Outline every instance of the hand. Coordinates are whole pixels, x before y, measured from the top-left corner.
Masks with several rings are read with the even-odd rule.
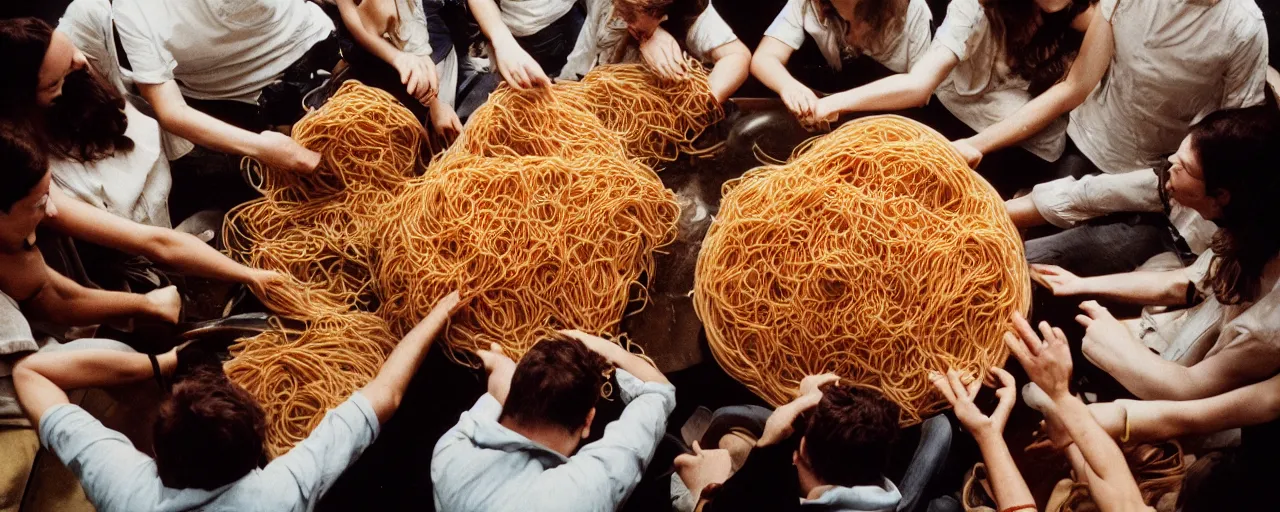
[[[645,64],[660,78],[664,81],[676,81],[685,79],[687,75],[685,56],[675,38],[666,30],[659,28],[647,40],[640,42],[640,51]]]
[[[426,318],[437,317],[449,318],[458,308],[462,302],[459,291],[455,291],[439,299],[431,311]]]
[[[288,283],[289,279],[284,275],[274,271],[259,269],[251,269],[251,273],[247,284],[254,293],[257,294],[271,287],[282,286]]]
[[[438,93],[438,78],[435,67],[430,55],[421,56],[400,52],[394,58],[391,64],[398,72],[402,85],[406,86],[407,92],[425,106],[429,105]]]
[[[538,63],[522,48],[512,40],[510,43],[494,44],[495,61],[499,72],[505,81],[517,90],[521,90],[534,87],[549,87],[552,83]]]
[[[477,355],[481,360],[483,367],[489,375],[499,371],[509,371],[514,372],[516,364],[510,357],[506,355],[504,350],[498,343],[491,343],[489,349],[476,351]]]
[[[1044,340],[1039,337],[1020,313],[1015,313],[1013,320],[1015,334],[1006,332],[1004,340],[1031,378],[1051,399],[1056,400],[1069,395],[1069,386],[1072,370],[1071,353],[1064,334],[1060,329],[1051,327],[1045,322],[1041,322],[1039,327]]]
[[[703,450],[696,440],[693,444],[693,453],[679,455],[674,460],[674,466],[680,478],[695,498],[699,497],[704,489],[710,484],[723,484],[732,474],[732,460],[728,450],[722,449]]]
[[[1055,296],[1068,296],[1088,293],[1085,287],[1085,281],[1069,271],[1055,265],[1031,264],[1031,271],[1039,277]]]
[[[1111,315],[1107,309],[1095,301],[1085,301],[1079,306],[1086,314],[1077,315],[1076,321],[1087,329],[1082,342],[1082,352],[1091,361],[1104,370],[1114,367],[1118,361],[1124,358],[1129,349],[1141,347],[1139,343],[1135,341],[1127,328]]]
[[[966,161],[971,168],[976,168],[980,163],[983,157],[983,153],[970,143],[968,139],[961,139],[952,142],[953,146]]]
[[[816,100],[812,118],[815,123],[825,123],[829,124],[838,120],[840,112],[836,111],[832,101],[833,96],[827,96]]]
[[[259,134],[261,148],[255,156],[266,166],[285,171],[300,173],[311,173],[318,167],[321,157],[319,153],[308,150],[286,135],[269,130]]]
[[[781,89],[780,95],[786,106],[793,115],[804,123],[808,124],[814,121],[818,100],[816,94],[809,88],[798,82],[795,82]]]
[[[980,442],[984,436],[1001,437],[1011,411],[1016,401],[1015,379],[1007,371],[994,366],[989,371],[1000,381],[1000,386],[996,391],[999,402],[990,416],[984,415],[973,402],[982,382],[976,379],[966,387],[961,381],[960,374],[954,370],[948,370],[945,376],[938,374],[931,376],[932,383],[939,390],[952,406],[959,421]]]
[[[457,138],[460,134],[463,128],[460,120],[454,109],[437,98],[431,104],[430,110],[431,122],[435,133],[443,139],[447,145],[451,145]]]
[[[175,286],[170,286],[151,291],[144,296],[151,307],[151,315],[163,321],[175,324],[178,322],[182,306],[182,299]]]
[[[826,373],[817,375],[811,375],[804,377],[800,383],[797,396],[802,396],[814,393],[821,393],[820,388],[824,385],[831,382],[837,382],[840,377],[832,373]]]
[[[817,406],[823,397],[822,393],[808,393],[776,409],[768,418],[763,433],[757,442],[756,447],[763,447],[779,443],[790,438],[794,431],[793,424],[802,413]]]

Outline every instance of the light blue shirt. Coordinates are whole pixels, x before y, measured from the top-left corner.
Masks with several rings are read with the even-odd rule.
[[[166,488],[159,478],[155,461],[137,450],[125,436],[104,426],[80,407],[69,404],[54,406],[40,420],[40,438],[45,447],[57,455],[79,479],[86,494],[99,512],[174,511],[198,510],[221,511],[309,511],[349,465],[373,442],[379,430],[379,423],[368,399],[357,392],[348,401],[329,411],[310,436],[263,468],[254,470],[237,481],[214,490]]]
[[[638,483],[666,429],[667,418],[675,406],[675,388],[669,384],[642,381],[620,369],[617,375],[622,400],[627,404],[620,418],[607,426],[601,439],[580,448],[574,456],[568,458],[497,423],[503,406],[491,395],[483,395],[470,410],[462,414],[459,422],[438,441],[433,453],[431,471],[436,509],[441,512],[580,511],[593,512],[615,510],[623,503]]]

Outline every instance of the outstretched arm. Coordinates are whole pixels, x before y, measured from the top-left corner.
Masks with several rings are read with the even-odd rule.
[[[713,94],[720,103],[726,101],[745,81],[749,74],[752,58],[750,50],[739,40],[735,40],[713,50],[709,55],[714,62],[709,78],[709,83]]]
[[[1203,435],[1230,429],[1262,424],[1280,417],[1280,375],[1267,380],[1239,388],[1220,395],[1196,400],[1176,401],[1119,400],[1115,402],[1090,404],[1089,409],[1095,419],[1114,439],[1137,443],[1161,441],[1191,435]]]
[[[1081,278],[1063,268],[1054,265],[1032,264],[1031,269],[1034,275],[1050,289],[1056,296],[1088,295],[1127,303],[1143,305],[1186,305],[1190,278],[1186,269],[1178,269],[1167,271],[1136,271],[1124,273]]]
[[[623,347],[599,337],[575,330],[564,330],[560,333],[578,340],[592,350],[600,354],[612,364],[644,382],[650,382],[669,383],[666,377],[656,368],[647,361],[639,356],[630,352]]]
[[[145,380],[153,376],[153,369],[147,355],[107,350],[78,350],[74,351],[48,352],[32,354],[18,362],[13,371],[14,385],[20,402],[32,424],[38,424],[46,411],[57,405],[69,403],[65,390],[93,387],[117,385]],[[176,348],[157,357],[162,375],[171,375],[177,365]]]
[[[467,0],[470,10],[485,36],[488,38],[493,48],[496,67],[501,75],[513,88],[520,89],[551,86],[551,81],[538,63],[520,45],[502,20],[500,11],[494,0]]]
[[[416,373],[432,342],[444,328],[450,316],[459,304],[459,292],[453,292],[440,300],[428,315],[406,334],[389,356],[376,377],[359,391],[369,400],[380,423],[385,423],[396,411],[412,378]]]
[[[812,90],[797,79],[785,68],[794,50],[782,41],[770,36],[764,36],[751,59],[751,73],[764,84],[779,95],[789,109],[797,118],[804,119],[812,118],[816,111],[818,98]]]
[[[1015,378],[1003,369],[993,367],[990,372],[1000,381],[1000,387],[996,392],[1000,401],[990,416],[984,415],[973,402],[982,381],[976,379],[967,386],[962,383],[959,372],[950,369],[946,375],[936,374],[931,375],[932,383],[952,405],[957,418],[972,435],[980,448],[992,486],[997,506],[1001,510],[1014,510],[1029,504],[1035,506],[1034,498],[1021,475],[1003,438],[1003,431],[1016,400]]]
[[[438,79],[433,61],[430,55],[413,55],[393,45],[381,36],[394,23],[419,23],[418,18],[412,16],[398,15],[390,0],[364,0],[357,6],[355,0],[336,0],[342,21],[357,42],[365,49],[396,69],[407,92],[424,105],[430,105],[438,91]]]
[[[47,274],[47,283],[28,304],[27,311],[35,317],[70,326],[85,326],[99,324],[114,320],[138,318],[150,318],[171,323],[177,323],[181,308],[181,298],[174,287],[170,286],[146,294],[106,291],[84,287],[46,266],[44,270]]]
[[[844,112],[889,111],[923,106],[928,102],[933,93],[959,62],[955,54],[942,45],[935,45],[909,72],[892,75],[856,88],[825,97],[818,101],[816,114],[819,119],[825,120]]]

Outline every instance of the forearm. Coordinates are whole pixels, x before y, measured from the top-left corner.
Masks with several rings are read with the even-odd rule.
[[[338,5],[342,21],[358,44],[385,62],[392,63],[400,50],[379,35],[386,30],[385,26],[380,27],[372,15],[377,11],[371,7],[377,0],[364,0],[358,7],[353,0],[339,0]]]
[[[1223,394],[1203,399],[1184,401],[1119,401],[1114,406],[1124,408],[1127,412],[1129,428],[1129,442],[1153,442],[1191,435],[1201,435],[1265,423],[1280,417],[1280,375],[1268,380],[1233,390]],[[1118,435],[1123,437],[1123,426],[1120,426]]]
[[[1020,473],[1005,442],[999,434],[991,433],[987,434],[975,434],[987,470],[988,478],[991,483],[998,509],[1004,509],[1021,505],[1034,504],[1035,500]]]
[[[501,19],[501,12],[494,0],[467,0],[470,10],[481,30],[495,48],[501,46],[517,44],[514,37]]]
[[[96,349],[86,349],[35,353],[21,360],[17,366],[41,376],[60,389],[68,390],[92,387],[112,386],[145,380],[154,376],[154,371],[146,354]],[[171,375],[178,364],[174,349],[156,356],[162,375]]]
[[[1101,276],[1082,278],[1081,283],[1084,294],[1128,303],[1144,305],[1185,305],[1187,292],[1190,281],[1184,269],[1168,271],[1139,271]]]
[[[1022,107],[1012,115],[989,127],[968,139],[969,143],[984,154],[989,154],[997,150],[1017,144],[1038,133],[1064,113],[1077,106],[1084,99],[1068,87],[1065,82],[1054,86]]]
[[[244,284],[250,284],[253,280],[255,273],[253,269],[236,262],[206,243],[192,235],[168,229],[153,228],[154,236],[148,237],[149,242],[140,253],[155,262],[163,264],[190,275]]]
[[[775,56],[758,53],[751,58],[751,73],[770,89],[777,93],[781,93],[785,88],[795,85],[803,85],[787,69],[784,61]]]
[[[856,88],[835,94],[828,98],[836,112],[890,111],[918,107],[927,103],[932,93],[932,89],[921,83],[920,78],[909,74],[896,74]]]
[[[610,343],[604,355],[609,362],[639,379],[645,382],[652,382],[669,383],[668,379],[656,368],[647,361],[639,356],[618,345]]]
[[[367,385],[361,391],[372,403],[380,422],[387,421],[398,407],[405,391],[427,353],[432,342],[444,327],[448,319],[448,311],[433,310],[427,317],[406,334],[384,362],[377,376]]]
[[[1122,451],[1103,428],[1094,420],[1087,407],[1080,399],[1070,394],[1064,393],[1054,399],[1054,404],[1049,412],[1057,417],[1079,449],[1088,465],[1100,478],[1116,485],[1136,485],[1130,472]]]
[[[108,291],[86,288],[68,280],[63,283],[50,284],[53,289],[47,289],[40,294],[33,305],[36,310],[37,315],[58,323],[73,326],[84,326],[101,324],[112,320],[151,316],[156,315],[156,306],[143,295],[131,293]]]
[[[1203,397],[1204,393],[1201,386],[1189,368],[1164,359],[1139,345],[1135,339],[1106,341],[1125,347],[1112,359],[1092,361],[1101,369],[1110,375],[1137,397],[1149,400],[1183,400]]]
[[[736,41],[730,45],[740,46],[742,51],[733,51],[716,60],[709,76],[710,89],[718,102],[723,103],[744,83],[749,73],[749,68],[751,64],[751,56],[741,42]]]

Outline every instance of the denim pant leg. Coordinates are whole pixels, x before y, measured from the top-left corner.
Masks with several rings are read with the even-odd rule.
[[[920,439],[909,466],[898,485],[902,498],[896,510],[902,512],[911,512],[917,508],[930,484],[945,468],[952,442],[953,428],[945,415],[939,414],[924,421],[921,427]]]
[[[553,78],[558,75],[565,64],[569,55],[573,50],[585,21],[585,10],[576,5],[563,16],[545,28],[531,35],[516,38],[521,47],[536,61],[548,77]]]
[[[1162,252],[1176,250],[1176,245],[1166,217],[1159,214],[1120,214],[1105,217],[1049,236],[1029,240],[1025,243],[1027,262],[1058,265],[1081,276],[1095,276],[1133,271],[1150,258]]]

